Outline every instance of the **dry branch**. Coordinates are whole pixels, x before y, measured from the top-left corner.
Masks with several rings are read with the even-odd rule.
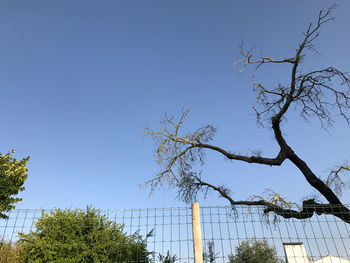
[[[311,217],[314,213],[319,214],[331,214],[340,218],[346,222],[350,223],[350,210],[342,204],[338,196],[338,192],[331,189],[331,183],[339,182],[339,174],[345,170],[349,171],[349,166],[342,166],[332,172],[326,181],[321,180],[310,168],[305,161],[298,156],[282,135],[280,124],[285,117],[286,112],[290,111],[291,106],[305,119],[315,117],[320,120],[322,127],[326,128],[332,125],[336,113],[350,123],[350,79],[347,74],[332,66],[305,72],[299,69],[307,50],[315,50],[313,42],[319,35],[319,31],[323,24],[333,20],[331,14],[336,5],[325,11],[320,11],[316,23],[308,26],[303,39],[296,49],[296,53],[290,58],[277,59],[262,55],[258,58],[253,58],[252,49],[246,51],[243,44],[238,48],[242,58],[234,63],[240,67],[238,73],[242,72],[246,67],[251,65],[255,66],[252,77],[257,96],[254,108],[258,121],[262,121],[261,117],[265,116],[272,127],[279,150],[275,157],[263,157],[260,153],[255,155],[242,155],[209,143],[214,139],[215,129],[211,124],[182,136],[181,129],[190,110],[184,110],[178,121],[174,121],[174,117],[165,116],[162,122],[164,126],[159,132],[148,128],[145,133],[153,137],[157,146],[155,151],[161,170],[156,177],[147,182],[151,187],[152,191],[165,182],[178,188],[179,198],[189,202],[197,197],[198,192],[214,191],[230,202],[232,206],[240,204],[265,206],[265,213],[273,212],[286,218],[295,218],[302,219]],[[280,166],[287,160],[291,161],[308,183],[324,197],[328,203],[323,204],[311,199],[303,201],[299,211],[294,210],[277,194],[270,200],[257,197],[253,200],[245,201],[234,201],[230,194],[230,190],[223,186],[217,186],[202,180],[200,172],[196,172],[197,167],[204,164],[205,153],[208,150],[215,151],[228,159],[271,166]],[[271,63],[282,65],[287,64],[292,66],[289,77],[290,81],[288,85],[279,85],[275,88],[268,87],[255,80],[255,74],[261,67]]]

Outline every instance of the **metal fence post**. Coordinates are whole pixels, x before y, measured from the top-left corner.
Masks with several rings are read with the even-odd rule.
[[[202,240],[200,224],[200,217],[199,204],[197,203],[193,203],[192,206],[192,223],[193,239],[194,259],[194,263],[203,263]]]

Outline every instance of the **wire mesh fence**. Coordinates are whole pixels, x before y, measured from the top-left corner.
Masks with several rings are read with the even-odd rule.
[[[14,210],[8,214],[9,219],[0,221],[0,263],[9,262],[194,262],[191,208],[176,208],[137,209],[119,210],[101,210],[97,222],[82,216],[87,210],[76,210],[67,217],[62,210],[59,217],[56,210]],[[350,263],[350,225],[336,217],[328,215],[315,215],[311,218],[302,220],[279,217],[275,218],[271,212],[269,216],[263,215],[263,208],[259,207],[236,206],[234,210],[230,207],[200,207],[200,213],[204,262],[221,262],[225,263],[242,262],[285,262]],[[113,222],[123,225],[124,241],[129,243],[121,243],[122,238],[113,228]],[[78,218],[82,228],[75,224],[74,218]],[[98,234],[107,228],[109,230],[103,234]],[[101,253],[105,257],[98,257]],[[49,223],[50,218],[54,220]],[[92,224],[96,229],[95,233]]]
[[[321,262],[326,261],[332,263],[339,263],[338,258],[344,260],[350,260],[350,226],[336,217],[324,215],[318,216],[315,215],[311,218],[302,220],[296,219],[285,219],[271,214],[267,216],[263,214],[263,208],[259,207],[236,206],[234,211],[229,207],[203,207],[201,213],[203,239],[204,249],[208,249],[208,242],[214,242],[216,257],[216,262],[229,262],[230,255],[235,256],[238,247],[241,247],[242,242],[253,241],[267,242],[269,246],[275,248],[276,254],[280,261],[295,262]],[[248,255],[248,263],[249,259],[253,255]],[[252,254],[254,251],[247,251]]]

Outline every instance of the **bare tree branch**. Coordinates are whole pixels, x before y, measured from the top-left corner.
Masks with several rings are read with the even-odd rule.
[[[205,143],[212,140],[215,133],[215,128],[211,124],[201,128],[192,133],[189,133],[185,136],[181,136],[179,132],[181,129],[183,124],[187,117],[189,111],[188,109],[183,111],[178,121],[175,123],[173,115],[170,119],[166,114],[164,119],[160,122],[165,126],[159,131],[155,131],[147,127],[143,135],[150,135],[155,141],[158,146],[155,150],[157,162],[163,169],[157,176],[146,183],[151,184],[153,191],[158,185],[162,185],[162,180],[166,179],[171,182],[177,180],[187,173],[191,173],[192,167],[198,163],[203,164],[205,155],[204,150],[206,149],[213,150],[220,153],[228,159],[241,161],[251,163],[262,164],[272,166],[280,166],[286,158],[284,152],[279,152],[275,158],[267,158],[256,155],[249,156],[232,153],[225,150],[217,146],[212,145]]]
[[[179,192],[180,197],[184,198],[186,195],[187,201],[193,201],[199,190],[203,191],[203,188],[207,188],[216,192],[222,197],[229,201],[232,207],[236,205],[261,206],[265,206],[264,213],[273,212],[285,218],[291,218],[302,219],[311,218],[315,213],[319,215],[324,214],[331,214],[350,224],[350,214],[348,208],[341,204],[335,206],[331,204],[321,204],[314,201],[314,199],[310,199],[303,201],[302,207],[298,211],[291,209],[295,203],[288,202],[281,198],[279,194],[273,192],[272,199],[267,200],[260,196],[255,196],[247,201],[234,201],[230,195],[230,191],[223,186],[215,186],[209,183],[202,181],[197,175],[192,175],[190,182],[186,185],[178,185],[180,191]]]
[[[331,214],[340,218],[350,224],[350,211],[339,199],[340,192],[338,190],[343,188],[344,184],[339,175],[345,171],[350,171],[349,166],[341,166],[331,172],[326,181],[321,180],[299,156],[287,142],[282,134],[280,126],[291,106],[305,119],[315,117],[320,120],[322,127],[326,128],[332,125],[335,115],[339,115],[350,123],[350,79],[349,75],[332,66],[324,68],[303,72],[300,68],[305,56],[306,51],[316,51],[313,42],[319,35],[319,30],[325,24],[335,19],[330,15],[337,5],[333,5],[326,11],[320,10],[315,24],[310,23],[304,33],[304,37],[296,50],[294,55],[288,58],[276,59],[262,54],[257,58],[253,58],[253,49],[245,50],[243,43],[238,49],[242,58],[234,63],[239,67],[238,73],[242,72],[246,67],[254,65],[252,79],[257,96],[253,109],[256,113],[258,122],[262,122],[262,115],[272,127],[275,139],[279,147],[278,153],[272,158],[264,157],[259,153],[252,155],[242,155],[215,145],[211,144],[216,130],[211,124],[184,135],[182,129],[190,110],[184,110],[177,121],[172,117],[165,116],[161,123],[163,127],[158,131],[147,128],[144,134],[152,136],[156,143],[155,154],[161,170],[156,177],[145,183],[150,185],[152,191],[165,182],[176,187],[178,191],[178,197],[187,202],[191,201],[196,198],[198,193],[212,191],[216,192],[233,206],[240,204],[265,206],[265,213],[273,212],[286,218],[296,218],[301,219],[308,218],[315,214]],[[223,155],[226,159],[272,166],[280,166],[287,160],[291,161],[308,183],[329,202],[325,204],[317,202],[313,199],[304,200],[298,211],[291,209],[290,205],[276,193],[269,200],[256,195],[248,201],[239,201],[233,200],[229,189],[222,185],[216,186],[201,179],[200,167],[204,164],[207,149]],[[257,71],[268,64],[291,65],[288,84],[275,87],[269,87],[257,81],[255,77]]]
[[[347,173],[350,174],[350,167],[349,165],[346,161],[344,164],[336,167],[332,170],[330,172],[326,180],[326,185],[333,189],[333,190],[336,194],[340,196],[345,188],[349,185],[350,185],[350,180],[346,181],[343,180],[342,176]]]

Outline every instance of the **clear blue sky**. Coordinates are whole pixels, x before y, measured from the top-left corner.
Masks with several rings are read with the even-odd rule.
[[[301,1],[202,1],[166,1],[162,0],[134,1],[89,1],[85,0],[33,1],[1,0],[0,5],[0,100],[1,110],[0,149],[2,153],[15,149],[17,159],[31,155],[26,190],[19,195],[25,199],[17,208],[85,207],[88,203],[100,208],[136,208],[178,206],[185,205],[175,200],[175,191],[162,190],[149,197],[148,188],[139,188],[138,184],[151,178],[158,170],[152,153],[153,145],[151,138],[140,139],[145,125],[155,128],[159,126],[159,120],[165,112],[178,114],[182,107],[191,107],[188,129],[211,123],[218,128],[215,144],[244,154],[260,148],[267,155],[274,155],[278,149],[269,128],[256,127],[252,107],[254,100],[249,72],[234,77],[235,69],[231,66],[238,57],[237,48],[243,38],[247,44],[256,47],[277,58],[293,56],[303,31],[309,22],[315,21],[319,9],[328,7],[336,2],[315,0]],[[253,194],[259,194],[270,187],[292,201],[300,201],[311,189],[297,170],[286,162],[283,167],[273,168],[229,162],[216,154],[210,153],[202,174],[211,182],[225,183],[232,187],[234,199],[246,199]],[[308,123],[292,117],[283,127],[287,140],[318,175],[326,175],[328,168],[350,157],[349,127],[343,122],[338,122],[328,135],[316,121]],[[317,65],[333,65],[344,71],[350,71],[349,53],[350,39],[350,2],[343,0],[335,13],[336,21],[325,26],[316,44],[321,55],[312,55],[305,62],[305,69]],[[288,81],[283,71],[278,69],[271,75],[260,74],[259,78],[269,83]],[[222,205],[227,203],[210,194],[207,200],[200,200],[201,205]],[[350,195],[346,193],[341,199],[350,204]]]

